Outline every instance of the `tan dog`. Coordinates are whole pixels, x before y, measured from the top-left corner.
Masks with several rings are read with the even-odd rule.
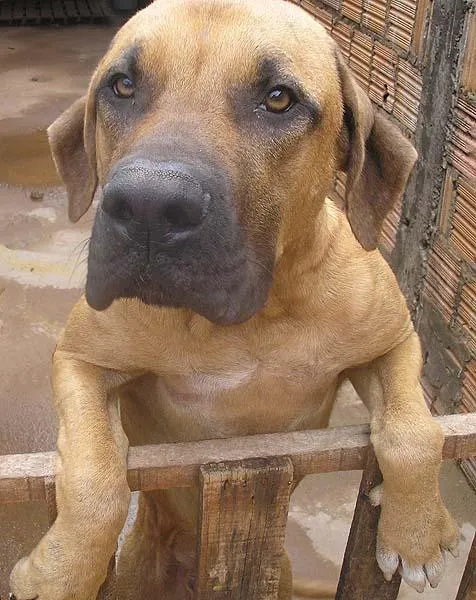
[[[403,135],[375,111],[355,82],[325,30],[300,8],[280,0],[160,0],[135,16],[118,33],[92,79],[88,96],[76,102],[49,130],[53,154],[70,196],[69,216],[76,221],[89,207],[98,181],[104,192],[91,237],[86,297],[77,303],[54,355],[53,382],[59,425],[58,519],[31,554],[16,565],[10,583],[17,600],[94,600],[127,514],[130,496],[126,478],[127,445],[326,427],[338,385],[348,376],[372,412],[372,439],[385,482],[373,497],[381,506],[377,560],[389,579],[401,563],[404,580],[417,589],[438,584],[444,568],[443,549],[454,549],[458,532],[440,497],[438,482],[443,436],[426,407],[419,383],[421,364],[420,345],[393,274],[375,247],[382,221],[402,191],[417,155]],[[142,495],[136,526],[125,545],[119,570],[120,599],[188,599],[193,593],[197,490],[173,490]],[[326,198],[336,167],[347,172],[347,219]],[[285,558],[279,599],[291,598],[291,574]]]

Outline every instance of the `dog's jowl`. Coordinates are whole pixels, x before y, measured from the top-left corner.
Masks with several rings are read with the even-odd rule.
[[[440,497],[438,482],[443,436],[426,407],[419,381],[422,353],[403,297],[389,267],[376,248],[383,220],[402,193],[417,155],[400,131],[377,112],[355,82],[332,39],[314,19],[297,6],[282,0],[159,0],[132,18],[118,33],[93,76],[87,95],[79,100],[48,129],[54,159],[68,191],[70,219],[77,220],[89,209],[97,187],[102,191],[92,231],[85,296],[76,304],[53,357],[53,387],[59,422],[58,519],[31,554],[14,567],[10,584],[17,600],[93,600],[106,575],[107,566],[127,514],[130,496],[126,478],[127,446],[326,427],[338,385],[349,378],[372,414],[372,440],[385,483],[373,496],[381,505],[376,557],[387,579],[400,567],[404,580],[418,590],[437,585],[444,571],[444,551],[455,548],[458,532]],[[135,525],[122,547],[118,569],[118,597],[122,600],[186,600],[194,592],[197,489],[142,493]],[[347,172],[345,213],[326,199],[336,170]],[[279,599],[291,599],[291,572],[284,556]]]

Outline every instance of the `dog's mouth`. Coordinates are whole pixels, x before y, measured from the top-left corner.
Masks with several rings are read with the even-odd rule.
[[[86,288],[86,298],[89,305],[96,310],[105,310],[118,298],[136,298],[145,304],[190,309],[217,324],[231,324],[246,321],[258,312],[265,304],[272,281],[271,269],[267,270],[257,265],[254,261],[245,259],[224,265],[228,260],[212,263],[205,254],[200,261],[200,250],[196,250],[196,256],[191,260],[187,260],[188,256],[172,256],[165,253],[150,253],[149,262],[144,265],[145,253],[126,246],[121,253],[114,252],[114,259],[102,242],[95,243],[94,236],[91,241]]]
[[[216,323],[237,323],[247,320],[262,308],[266,301],[272,278],[273,256],[258,256],[248,242],[245,230],[239,222],[226,178],[215,175],[211,178],[204,168],[171,161],[154,162],[137,158],[123,161],[114,168],[104,189],[104,196],[96,215],[89,250],[86,298],[91,307],[97,310],[106,310],[114,300],[121,298],[136,298],[147,304],[191,309]]]

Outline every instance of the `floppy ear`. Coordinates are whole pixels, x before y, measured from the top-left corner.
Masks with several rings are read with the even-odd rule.
[[[353,232],[364,249],[372,250],[377,247],[379,235],[384,219],[404,190],[409,176],[417,157],[417,153],[413,146],[403,135],[400,130],[380,114],[375,111],[369,99],[353,78],[338,49],[335,50],[344,106],[344,122],[338,144],[340,159],[339,169],[347,172],[345,197],[346,213]]]
[[[48,128],[48,136],[51,150],[57,170],[66,186],[68,198],[68,214],[71,221],[76,222],[88,209],[92,202],[97,185],[97,177],[95,159],[88,156],[86,147],[87,137],[94,139],[94,122],[85,127],[87,98],[86,95],[73,103],[71,107],[67,110]]]

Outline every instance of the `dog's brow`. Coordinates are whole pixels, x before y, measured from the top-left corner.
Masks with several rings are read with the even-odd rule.
[[[274,85],[278,82],[283,83],[293,84],[297,87],[302,87],[300,82],[297,79],[290,71],[287,67],[285,58],[271,57],[264,57],[259,61],[257,71],[257,80],[261,83]]]
[[[139,74],[139,57],[140,49],[137,45],[130,48],[108,65],[101,79],[101,86],[108,81],[112,74],[123,73],[137,79]]]

